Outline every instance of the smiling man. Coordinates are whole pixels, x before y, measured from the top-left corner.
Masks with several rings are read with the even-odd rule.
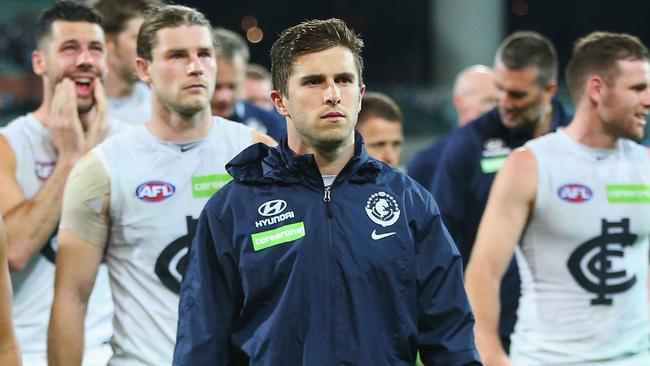
[[[43,79],[43,101],[37,110],[13,121],[0,132],[0,210],[5,221],[8,240],[8,260],[14,292],[13,315],[25,365],[45,365],[47,325],[54,294],[53,290],[57,241],[57,228],[60,217],[62,195],[66,179],[76,162],[107,135],[123,130],[125,126],[107,118],[103,81],[106,71],[104,35],[99,15],[85,5],[69,1],[59,1],[42,13],[37,24],[37,46],[32,55],[33,70]],[[97,278],[97,287],[88,306],[85,336],[88,353],[84,364],[104,364],[112,351],[106,344],[112,332],[110,319],[112,308],[106,270],[103,265]]]
[[[385,164],[368,157],[359,134],[354,131],[365,88],[362,78],[361,40],[340,19],[307,21],[285,30],[271,48],[275,108],[287,119],[288,137],[277,149],[257,144],[245,150],[226,166],[235,180],[213,197],[202,213],[192,245],[186,276],[181,286],[180,316],[174,365],[230,365],[253,364],[278,365],[351,365],[414,364],[418,348],[426,364],[447,365],[479,365],[472,338],[473,318],[462,286],[461,259],[441,221],[433,197],[403,174]]]
[[[529,142],[510,156],[495,180],[467,272],[467,286],[477,318],[476,338],[486,365],[590,365],[625,366],[650,365],[650,333],[648,301],[648,263],[650,228],[650,151],[633,141],[642,138],[650,103],[650,53],[637,37],[626,34],[595,32],[577,41],[566,71],[566,80],[576,106],[576,115],[568,127]],[[499,341],[497,330],[499,307],[499,283],[515,251],[522,277],[522,294],[518,321],[513,334],[509,360]]]
[[[205,17],[194,9],[181,6],[163,6],[154,10],[142,25],[138,37],[137,74],[152,88],[152,118],[143,126],[136,127],[131,133],[109,139],[91,151],[72,171],[64,196],[56,279],[56,293],[50,325],[48,352],[50,365],[79,365],[84,349],[82,343],[84,311],[96,271],[105,252],[115,303],[115,335],[110,340],[115,352],[109,363],[119,365],[167,365],[171,364],[176,332],[179,284],[185,271],[187,249],[195,230],[197,216],[208,198],[231,179],[225,171],[225,163],[251,143],[261,141],[272,144],[273,140],[243,125],[212,116],[209,103],[216,81],[216,58],[211,26]]]
[[[558,63],[555,48],[547,38],[535,32],[515,32],[503,41],[496,52],[494,70],[494,79],[497,90],[497,107],[461,128],[457,129],[449,136],[434,176],[432,192],[438,201],[444,221],[461,252],[465,265],[469,260],[478,227],[494,177],[509,154],[529,140],[567,124],[571,118],[565,111],[559,101],[553,99],[557,86]],[[516,320],[517,300],[519,296],[519,278],[514,260],[504,277],[501,294],[503,307],[499,326],[504,348],[508,349],[510,335]]]

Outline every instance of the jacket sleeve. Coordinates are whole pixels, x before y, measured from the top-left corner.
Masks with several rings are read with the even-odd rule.
[[[230,335],[234,317],[237,311],[240,288],[236,262],[229,233],[206,207],[201,215],[189,254],[189,261],[181,286],[177,335],[173,364],[179,366],[208,365],[228,365],[232,356],[230,352]]]
[[[418,346],[421,358],[425,365],[446,365],[450,366],[481,365],[479,356],[474,344],[473,330],[474,319],[463,284],[462,261],[458,251],[440,218],[435,202],[431,196],[427,194],[426,206],[428,211],[422,216],[429,218],[420,222],[415,231],[417,279],[418,283]]]

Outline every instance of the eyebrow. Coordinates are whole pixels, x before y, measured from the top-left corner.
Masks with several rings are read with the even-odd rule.
[[[302,82],[314,79],[325,79],[325,75],[323,74],[309,74],[300,78],[301,83]],[[337,79],[342,77],[346,77],[355,80],[357,76],[353,73],[347,72],[341,72],[343,73],[338,73],[334,75],[334,79]]]

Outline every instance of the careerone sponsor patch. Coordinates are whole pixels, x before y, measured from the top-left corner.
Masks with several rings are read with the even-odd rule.
[[[305,231],[304,222],[300,222],[286,225],[271,230],[255,233],[251,235],[254,250],[258,251],[280,244],[296,240],[305,236]]]
[[[650,203],[650,186],[646,185],[638,184],[624,185],[626,184],[617,184],[613,185],[607,185],[607,195],[608,203]]]
[[[215,175],[197,176],[191,178],[192,190],[192,194],[193,198],[208,198],[225,186],[229,182],[233,179],[229,174],[213,174]]]

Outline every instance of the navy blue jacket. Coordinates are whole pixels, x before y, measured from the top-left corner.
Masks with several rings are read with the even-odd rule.
[[[271,111],[265,110],[245,101],[240,101],[236,103],[233,115],[225,118],[251,126],[258,131],[268,135],[277,141],[280,141],[287,134],[286,122],[285,118],[279,114],[275,110]]]
[[[174,366],[199,365],[414,365],[418,348],[425,365],[480,365],[472,334],[474,321],[462,283],[462,268],[460,256],[439,217],[436,205],[431,195],[402,173],[368,157],[357,132],[354,156],[337,177],[329,190],[325,188],[313,155],[294,156],[284,140],[277,149],[258,144],[251,146],[226,165],[234,180],[212,197],[201,215],[181,288],[177,342],[174,357]]]
[[[431,187],[436,168],[439,164],[440,158],[448,140],[448,136],[443,136],[421,150],[412,158],[407,167],[407,174],[419,183],[424,187]]]
[[[461,252],[464,264],[467,264],[476,236],[479,224],[485,208],[492,183],[496,173],[511,151],[519,147],[532,138],[531,133],[505,127],[501,121],[498,109],[496,108],[455,131],[449,136],[433,181],[432,192],[438,203],[445,224]],[[499,329],[506,351],[509,345],[509,337],[516,321],[516,312],[520,290],[520,282],[514,259],[504,276],[501,288],[501,299],[502,309]],[[573,116],[565,111],[559,101],[553,100],[552,130],[568,124]]]

